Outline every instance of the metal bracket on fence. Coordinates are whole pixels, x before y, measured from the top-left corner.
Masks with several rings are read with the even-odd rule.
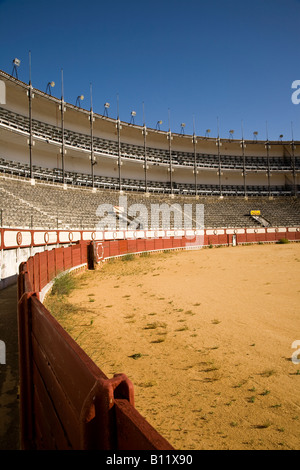
[[[0,340],[0,364],[6,364],[6,346],[4,341]]]
[[[112,379],[98,379],[86,397],[81,410],[79,419],[80,423],[81,449],[99,448],[99,444],[103,450],[108,450],[113,448],[116,433],[115,429],[116,425],[112,411],[115,399],[126,399],[134,407],[134,391],[132,383],[125,374],[116,374]]]

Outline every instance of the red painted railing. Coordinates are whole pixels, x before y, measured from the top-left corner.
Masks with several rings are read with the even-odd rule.
[[[39,292],[59,273],[77,266],[87,265],[87,243],[82,242],[66,248],[59,248],[41,253],[29,258],[27,262],[21,264],[18,279],[18,304],[20,387],[21,441],[22,449],[79,449],[124,450],[128,449],[141,450],[172,450],[173,448],[138,412],[134,406],[134,392],[132,382],[123,374],[118,374],[109,380],[103,373],[58,323],[39,300]]]
[[[141,248],[146,242],[147,250],[160,249],[161,243],[170,244],[170,239],[176,239],[179,246],[181,238],[190,241],[196,236],[202,237],[204,246],[212,244],[232,244],[232,239],[235,234],[239,243],[255,243],[259,241],[272,242],[282,238],[286,238],[292,241],[296,240],[300,240],[300,227],[283,227],[237,228],[204,229],[200,230],[158,230],[122,231],[86,231],[80,230],[74,231],[48,230],[39,230],[0,228],[0,249],[2,250],[32,247],[36,248],[43,247],[50,249],[53,247],[67,245],[81,241],[116,241],[115,246],[125,253],[127,249],[126,243],[131,246],[130,250],[142,251]]]

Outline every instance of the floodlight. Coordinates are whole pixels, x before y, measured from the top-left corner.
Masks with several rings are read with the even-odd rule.
[[[104,116],[105,114],[108,118],[108,110],[110,107],[110,103],[106,102],[105,104],[104,102]]]
[[[13,60],[13,64],[12,77],[15,71],[16,77],[18,79],[17,67],[19,67],[21,62],[18,58],[16,58]]]
[[[160,131],[160,125],[162,124],[162,120],[159,120],[158,122],[157,120],[156,129],[159,129]]]
[[[84,98],[84,95],[79,95],[76,100],[76,106],[80,107],[80,100],[81,102]]]
[[[46,90],[46,93],[49,93],[51,96],[51,87],[52,89],[55,85],[55,82],[53,81],[49,82],[48,82]]]
[[[133,123],[134,125],[134,117],[136,116],[136,112],[135,111],[131,111],[131,118],[130,123]]]
[[[181,123],[181,133],[185,134],[184,133],[185,123]]]

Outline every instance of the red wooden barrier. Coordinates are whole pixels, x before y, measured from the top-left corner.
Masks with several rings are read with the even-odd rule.
[[[53,251],[55,251],[55,260],[56,276],[60,273],[64,271],[64,259],[63,252],[64,248],[60,247],[62,248],[57,248]]]
[[[39,253],[20,265],[18,280],[18,312],[20,387],[21,441],[23,450],[62,450],[75,449],[118,450],[122,449],[149,450],[173,450],[172,446],[134,409],[134,393],[132,383],[124,374],[118,374],[109,380],[105,375],[94,363],[50,314],[38,298],[38,292],[58,273],[87,261],[87,244],[82,243],[66,248],[58,248],[50,252]],[[119,254],[127,248],[122,242],[112,241],[105,248],[107,254]]]
[[[156,239],[154,240],[155,244],[155,250],[163,250],[163,240],[161,239]]]
[[[218,244],[221,245],[227,245],[228,241],[228,237],[226,233],[218,235]]]
[[[71,254],[72,266],[79,266],[81,263],[81,247],[78,245],[72,245],[71,248]]]
[[[173,245],[172,244],[172,239],[170,238],[164,238],[162,239],[163,245],[163,249],[166,250],[171,249]]]
[[[103,241],[103,257],[105,258],[109,258],[110,256],[110,243],[109,241],[105,241],[104,243]]]
[[[171,448],[168,442],[160,436],[158,437],[157,433],[149,423],[143,418],[139,414],[134,407],[130,406],[128,400],[116,399],[115,404],[117,436],[117,440],[118,450],[170,450]]]
[[[70,247],[66,247],[64,248],[63,249],[63,262],[64,270],[67,270],[71,268],[72,266],[72,248]]]
[[[55,250],[49,250],[51,251],[47,251],[48,261],[48,269],[49,281],[53,279],[56,275],[55,262]]]
[[[133,253],[137,252],[137,241],[135,240],[128,240],[128,253]]]
[[[265,232],[263,233],[256,233],[255,241],[258,242],[264,242],[266,240],[266,236]]]
[[[146,243],[145,245],[145,240],[143,239],[138,239],[136,243],[136,250],[137,252],[141,252],[145,251]]]
[[[110,256],[116,256],[120,255],[119,245],[119,241],[110,241]]]
[[[254,233],[247,233],[246,235],[246,239],[247,243],[255,243],[256,241],[256,234]],[[239,242],[238,235],[237,237],[237,241]]]
[[[133,388],[131,383],[123,373],[109,380],[54,319],[39,300],[39,292],[58,274],[71,268],[88,263],[87,242],[82,241],[77,244],[64,248],[58,248],[36,254],[20,265],[18,280],[18,309],[20,364],[21,439],[23,449],[67,449],[172,450],[172,446],[150,426],[134,407]],[[97,261],[114,256],[153,250],[162,250],[187,247],[200,244],[207,245],[232,244],[233,234],[218,234],[207,235],[191,238],[186,237],[116,240],[96,242],[96,250],[91,250]],[[300,233],[299,229],[275,231],[254,231],[236,234],[237,243],[275,242],[283,238],[291,240],[300,240]]]
[[[145,250],[147,251],[151,251],[155,249],[155,244],[154,239],[149,239],[145,240]]]
[[[40,253],[39,254],[39,260],[40,278],[40,282],[39,291],[40,291],[47,285],[50,280],[48,274],[49,273],[48,268],[48,259],[47,252],[45,251]]]
[[[119,243],[119,251],[120,255],[128,253],[128,244],[127,240],[120,240]]]

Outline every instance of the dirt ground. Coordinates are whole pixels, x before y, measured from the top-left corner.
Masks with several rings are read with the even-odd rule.
[[[99,270],[78,275],[78,288],[72,291],[67,300],[73,307],[58,319],[109,378],[115,373],[125,373],[134,384],[136,408],[177,450],[206,449],[300,449],[300,365],[294,341],[298,340],[300,350],[300,244],[280,245],[253,245],[156,254],[108,262]]]

